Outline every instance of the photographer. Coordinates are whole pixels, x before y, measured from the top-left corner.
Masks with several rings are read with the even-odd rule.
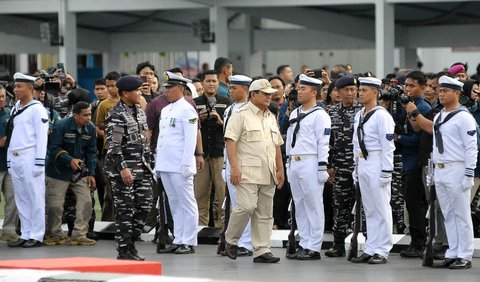
[[[396,134],[396,139],[402,146],[403,165],[402,169],[403,177],[403,186],[405,189],[405,199],[406,205],[409,215],[409,225],[411,237],[410,247],[400,253],[401,257],[416,258],[422,258],[426,237],[426,225],[425,216],[427,209],[427,203],[425,191],[422,178],[422,167],[420,159],[421,152],[419,147],[420,143],[420,132],[415,131],[409,119],[406,123],[406,130],[402,135]],[[426,77],[421,71],[411,71],[406,75],[405,86],[405,93],[412,98],[414,103],[422,115],[426,115],[431,110],[431,106],[424,100],[423,95],[426,83]]]
[[[225,146],[223,132],[223,118],[226,108],[232,104],[230,98],[217,95],[217,91],[219,86],[219,79],[216,71],[212,70],[205,72],[203,83],[204,87],[204,95],[194,99],[201,122],[201,131],[205,164],[204,169],[197,174],[194,179],[195,195],[198,204],[199,214],[199,225],[209,226],[209,213],[211,188],[213,183],[218,206],[214,207],[214,221],[215,227],[221,227],[222,210],[221,206],[224,200],[225,194],[225,183],[221,175],[224,162],[224,157],[223,150]]]
[[[73,116],[59,121],[55,126],[51,135],[50,156],[46,169],[47,175],[47,228],[45,245],[60,245],[65,243],[68,238],[63,232],[61,228],[63,209],[67,189],[71,188],[76,197],[76,218],[70,244],[75,245],[95,245],[95,241],[86,237],[89,222],[91,215],[92,203],[90,195],[90,189],[94,190],[96,186],[95,178],[96,154],[96,132],[95,127],[91,121],[91,111],[88,103],[82,101],[77,103],[73,107]]]

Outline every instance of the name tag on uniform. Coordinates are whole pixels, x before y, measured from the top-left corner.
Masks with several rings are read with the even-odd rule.
[[[92,137],[88,135],[82,135],[82,139],[84,140],[88,140],[86,141],[91,140]]]
[[[213,107],[218,108],[225,108],[228,106],[225,104],[217,104]]]
[[[64,136],[66,138],[76,138],[76,134],[74,133],[65,133]]]

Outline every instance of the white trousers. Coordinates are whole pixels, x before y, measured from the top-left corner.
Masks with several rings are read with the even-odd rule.
[[[14,156],[9,150],[7,158],[9,162],[9,172],[12,178],[16,205],[21,222],[21,239],[27,240],[32,239],[39,241],[43,241],[45,230],[45,172],[38,176],[34,176],[33,171],[35,160],[35,149],[29,149],[17,152],[19,156]]]
[[[465,169],[465,163],[461,162],[448,164],[445,168],[436,168],[434,178],[437,197],[445,219],[445,227],[449,244],[449,248],[444,256],[447,258],[461,258],[471,260],[474,252],[474,245],[473,228],[471,216],[470,199],[470,189],[465,192],[461,186],[463,181]]]
[[[252,241],[251,236],[251,221],[250,219],[240,238],[237,243],[239,247],[243,247],[251,251],[253,251]],[[227,166],[224,179],[227,184],[228,189],[230,198],[231,204],[232,209],[237,207],[237,201],[235,185],[234,187],[230,182],[230,171],[228,166]]]
[[[174,234],[175,238],[173,242],[174,244],[183,245],[181,244],[196,246],[197,244],[197,226],[199,217],[197,203],[194,195],[193,180],[193,176],[186,178],[179,173],[174,173],[160,172],[160,176],[165,190],[167,194],[174,222]]]
[[[358,165],[358,175],[362,202],[366,218],[367,232],[367,238],[364,253],[371,255],[378,254],[387,257],[393,245],[393,234],[392,236],[393,225],[392,212],[390,204],[391,192],[391,184],[384,187],[380,187],[381,161],[381,156],[368,156],[368,159],[360,158]]]
[[[288,179],[290,183],[292,195],[295,205],[295,215],[300,238],[300,246],[305,249],[319,252],[322,246],[324,231],[324,212],[323,197],[324,183],[320,184],[318,180],[318,164],[315,158],[296,161],[292,160],[287,166]]]

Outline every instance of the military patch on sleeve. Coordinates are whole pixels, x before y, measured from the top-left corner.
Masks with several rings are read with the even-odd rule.
[[[189,119],[189,123],[194,124],[196,123],[197,119],[198,118],[191,118],[193,119]]]
[[[41,119],[43,123],[49,122],[48,121],[48,119],[45,119],[43,118]]]
[[[325,128],[324,133],[324,135],[330,135],[331,131],[331,128]]]
[[[472,131],[467,131],[467,134],[471,136],[474,136],[476,132],[476,130],[470,130]]]
[[[388,141],[392,141],[394,138],[394,134],[386,134],[386,138]]]

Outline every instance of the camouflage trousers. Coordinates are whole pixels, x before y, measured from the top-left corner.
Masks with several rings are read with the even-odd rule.
[[[353,220],[352,209],[355,202],[355,189],[353,182],[352,173],[348,169],[344,171],[339,171],[342,169],[337,169],[335,173],[334,180],[333,198],[334,208],[334,223],[333,227],[334,243],[340,244],[344,244],[344,241],[347,235],[348,229],[351,228],[351,224]]]
[[[151,182],[152,176],[149,174],[145,174],[143,179],[134,180],[132,185],[127,186],[123,182],[120,176],[114,177],[110,177],[111,186],[115,209],[116,210],[115,221],[116,232],[115,239],[119,248],[126,247],[138,239],[141,234],[147,217],[150,211],[152,203],[152,187]]]
[[[393,218],[393,223],[397,226],[397,230],[400,224],[404,226],[404,190],[402,184],[402,154],[394,154],[394,169],[392,177],[391,193],[391,197],[390,204],[392,208]],[[401,231],[400,229],[396,231]]]

